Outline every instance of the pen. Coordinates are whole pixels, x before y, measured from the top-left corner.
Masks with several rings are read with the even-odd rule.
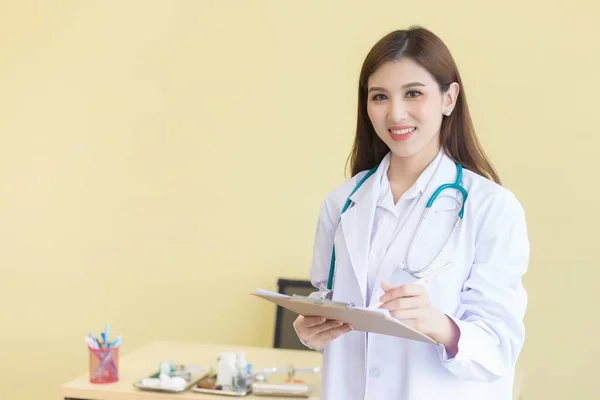
[[[90,333],[89,332],[86,338],[86,341],[94,347],[92,348],[96,348],[97,349],[102,347],[99,340]]]
[[[105,325],[104,336],[104,341],[107,345],[107,347],[109,347],[110,339],[109,340],[110,332],[110,325],[106,324],[108,325]]]
[[[453,263],[449,262],[441,267],[426,275],[420,278],[413,282],[413,284],[427,284],[430,279],[438,274],[443,271],[449,268],[452,264]],[[383,304],[383,302],[379,302],[374,306],[371,308],[380,308]]]
[[[117,336],[115,340],[110,344],[110,347],[113,348],[117,347],[121,344],[122,340],[122,338],[121,336]]]
[[[89,348],[94,349],[99,349],[100,347],[97,341],[92,337],[91,338],[89,334],[88,336],[85,337],[85,339],[87,343]]]

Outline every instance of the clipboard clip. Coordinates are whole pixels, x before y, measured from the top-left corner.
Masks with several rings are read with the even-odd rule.
[[[294,299],[307,302],[318,305],[329,305],[341,307],[350,309],[355,307],[354,303],[349,303],[334,301],[322,295],[319,297],[309,297],[297,295],[293,294],[292,297]]]

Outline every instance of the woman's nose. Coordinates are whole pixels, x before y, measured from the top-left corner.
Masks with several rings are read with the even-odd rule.
[[[402,121],[406,119],[408,114],[405,105],[401,102],[390,102],[390,108],[388,112],[390,120],[393,122],[398,122]]]

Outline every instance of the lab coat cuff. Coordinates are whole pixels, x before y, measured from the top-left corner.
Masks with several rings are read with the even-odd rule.
[[[305,343],[298,335],[298,333],[295,327],[295,326],[293,327],[295,331],[299,341],[300,341],[300,343],[309,349],[316,351],[317,351],[322,354],[323,354],[323,349],[318,349],[311,346]]]
[[[303,345],[309,349],[319,352],[319,353],[323,354],[323,349],[318,349],[311,346],[307,344],[303,341],[300,338],[299,340]]]
[[[449,316],[458,327],[460,334],[458,342],[457,351],[456,355],[452,359],[447,352],[445,346],[441,344],[438,345],[438,353],[442,361],[448,368],[456,364],[460,364],[469,359],[470,350],[476,345],[477,336],[473,329],[478,329],[469,324],[454,317]]]

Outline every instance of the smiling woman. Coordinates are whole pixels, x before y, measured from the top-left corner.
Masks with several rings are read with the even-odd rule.
[[[500,180],[481,148],[475,135],[459,73],[448,49],[436,35],[423,28],[394,31],[381,39],[367,56],[360,74],[357,131],[350,159],[353,177],[327,195],[322,207],[315,238],[311,280],[317,291],[314,295],[361,306],[387,310],[391,316],[432,338],[438,344],[433,346],[400,338],[358,331],[343,322],[308,316],[299,316],[294,323],[299,339],[307,346],[322,351],[324,356],[322,399],[408,399],[503,400],[511,398],[516,365],[524,340],[524,316],[528,297],[521,281],[529,262],[529,243],[523,208],[513,194],[499,184]]]
[[[464,167],[500,184],[500,178],[478,142],[470,115],[465,92],[459,72],[451,54],[441,39],[426,29],[416,27],[407,31],[395,31],[382,38],[372,49],[364,61],[359,81],[357,132],[351,157],[351,175],[378,165],[391,147],[402,156],[413,156],[426,146],[429,151],[422,154],[426,158],[442,145],[453,160],[461,163]],[[396,141],[404,144],[390,147]],[[421,132],[412,134],[415,129]]]

